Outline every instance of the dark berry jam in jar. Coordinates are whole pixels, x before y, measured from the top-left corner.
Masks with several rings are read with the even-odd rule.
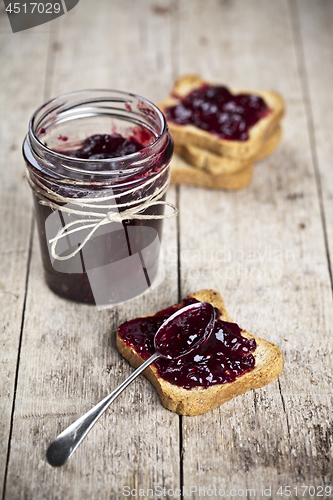
[[[127,301],[144,293],[155,286],[160,278],[158,267],[163,219],[173,213],[164,214],[165,204],[176,210],[164,200],[169,181],[173,142],[163,115],[157,107],[145,99],[135,95],[111,90],[89,90],[66,94],[53,99],[37,109],[30,121],[29,130],[23,145],[23,153],[27,166],[27,178],[32,189],[42,257],[46,281],[51,290],[61,296],[77,301],[107,307]]]

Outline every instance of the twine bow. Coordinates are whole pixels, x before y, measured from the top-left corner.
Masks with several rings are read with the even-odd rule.
[[[86,216],[85,218],[73,221],[60,228],[56,236],[49,240],[51,247],[50,251],[53,258],[62,261],[70,259],[80,252],[87,242],[97,230],[101,226],[115,222],[121,223],[124,220],[144,220],[163,219],[172,217],[178,214],[178,210],[172,203],[160,200],[166,192],[169,184],[169,175],[162,186],[156,188],[152,194],[138,200],[134,200],[120,204],[116,203],[103,205],[99,202],[114,200],[112,201],[116,202],[118,198],[129,195],[155,182],[165,171],[164,168],[162,171],[139,186],[116,195],[112,195],[101,197],[77,199],[65,197],[47,187],[27,170],[27,177],[28,183],[40,199],[41,204],[66,213]],[[56,246],[59,240],[74,233],[88,228],[92,228],[80,245],[71,253],[65,256],[61,256],[56,253]],[[157,215],[148,215],[143,213],[146,209],[159,205],[165,205],[171,207],[173,211],[169,214]],[[107,209],[102,212],[95,212],[82,210],[89,208]],[[81,211],[70,207],[66,204],[77,206],[81,208]],[[119,212],[118,209],[123,207],[131,207]]]

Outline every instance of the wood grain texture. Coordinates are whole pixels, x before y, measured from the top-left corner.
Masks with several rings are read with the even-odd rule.
[[[331,131],[333,126],[333,117],[330,111],[333,106],[333,98],[330,90],[333,79],[333,48],[332,44],[333,6],[332,2],[325,0],[321,0],[315,5],[307,0],[303,3],[299,2],[291,5],[292,16],[299,63],[299,70],[303,77],[303,90],[308,100],[306,109],[311,143],[313,160],[318,174],[317,185],[322,198],[322,215],[327,235],[327,243],[330,256],[332,256],[333,246],[333,209],[332,205],[333,193],[333,183],[332,160],[333,148]]]
[[[284,139],[277,152],[256,166],[252,186],[239,193],[211,192],[203,189],[180,187],[180,247],[182,282],[182,294],[209,286],[221,291],[232,317],[250,332],[274,342],[284,351],[285,365],[280,381],[229,403],[207,415],[195,419],[185,418],[183,432],[184,486],[221,487],[227,490],[253,488],[258,492],[270,486],[276,493],[280,485],[329,484],[331,478],[331,420],[332,340],[329,336],[332,320],[330,283],[318,195],[305,109],[306,100],[299,72],[287,2],[245,2],[211,2],[212,15],[201,2],[192,2],[189,12],[186,1],[182,3],[180,27],[180,66],[182,74],[190,71],[222,83],[226,81],[233,87],[260,88],[273,88],[285,96],[287,113],[283,121]],[[192,498],[200,498],[198,490]]]
[[[44,96],[45,75],[49,35],[46,29],[43,34],[34,28],[31,33],[12,34],[8,19],[2,5],[0,15],[0,43],[1,47],[0,100],[1,118],[0,141],[1,158],[0,183],[0,210],[1,214],[0,233],[0,322],[1,342],[0,413],[2,417],[0,425],[0,496],[2,491],[7,458],[12,409],[14,398],[16,367],[18,362],[22,317],[24,309],[31,229],[32,229],[32,212],[29,189],[24,179],[24,164],[21,152],[21,146],[28,129],[28,121],[33,111],[40,103]],[[22,79],[24,73],[24,86]]]

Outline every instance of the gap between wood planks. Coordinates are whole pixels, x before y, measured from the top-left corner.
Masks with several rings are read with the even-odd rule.
[[[297,65],[303,98],[310,145],[312,161],[314,168],[316,186],[319,202],[321,220],[322,224],[325,248],[332,292],[333,294],[333,280],[331,264],[326,227],[326,219],[323,201],[322,187],[317,155],[313,116],[310,99],[309,85],[308,80],[305,62],[304,48],[300,26],[300,17],[297,2],[297,0],[288,0],[288,7],[292,26],[292,30],[296,52],[296,56]]]
[[[26,273],[24,295],[22,314],[22,318],[20,328],[20,333],[18,347],[16,368],[14,382],[14,389],[12,407],[8,440],[6,462],[3,486],[3,491],[2,500],[5,500],[6,494],[6,488],[8,471],[10,456],[14,416],[15,411],[16,395],[18,381],[21,350],[25,318],[26,305],[28,289],[30,269],[32,254],[35,220],[34,212],[32,208],[31,213],[31,223]],[[43,96],[44,102],[51,98],[51,91],[53,80],[55,64],[55,52],[54,45],[57,41],[58,35],[58,24],[56,24],[56,32],[49,32],[49,38],[46,68],[45,75],[45,79]]]

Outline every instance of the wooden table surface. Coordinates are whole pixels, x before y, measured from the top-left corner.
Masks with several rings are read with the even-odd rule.
[[[53,22],[13,35],[2,4],[0,16],[1,64],[1,207],[0,274],[1,325],[0,474],[4,500],[39,499],[197,498],[286,498],[333,498],[332,463],[332,340],[333,157],[333,2],[329,0],[117,0],[103,1],[83,0],[70,12]],[[25,181],[21,146],[31,114],[44,100],[64,92],[85,88],[113,88],[138,93],[157,103],[168,94],[176,77],[189,72],[238,88],[278,90],[286,101],[282,143],[273,155],[256,165],[252,184],[242,191],[226,192],[186,186],[170,187],[167,197],[179,206],[180,217],[164,221],[165,281],[155,291],[122,306],[100,312],[96,308],[66,301],[53,294],[44,283],[29,187]],[[208,287],[221,291],[231,316],[244,328],[277,344],[284,354],[284,368],[279,380],[262,389],[249,392],[204,415],[184,418],[163,408],[154,389],[143,376],[136,380],[102,417],[65,467],[54,469],[46,462],[45,451],[54,437],[120,383],[133,370],[115,348],[115,329],[122,321],[166,307],[192,291]]]

